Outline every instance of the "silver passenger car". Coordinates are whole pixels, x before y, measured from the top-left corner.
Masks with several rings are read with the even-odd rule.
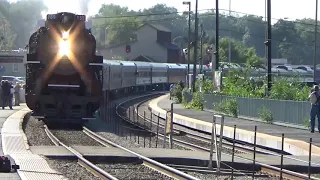
[[[117,61],[121,63],[122,67],[122,83],[121,87],[123,88],[134,87],[136,86],[136,70],[137,68],[135,63],[131,61]]]
[[[168,83],[168,65],[161,63],[150,63],[152,66],[152,84],[164,84]]]
[[[136,86],[140,86],[151,85],[151,79],[152,67],[150,63],[144,62],[136,62],[135,60],[134,64],[135,63],[137,67],[137,71]]]
[[[104,66],[103,64],[104,77],[103,90],[114,90],[121,89],[122,81],[122,76],[121,72],[122,66],[120,62],[109,60],[104,60],[103,62]]]

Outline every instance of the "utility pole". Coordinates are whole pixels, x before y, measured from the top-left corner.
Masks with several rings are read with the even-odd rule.
[[[193,71],[193,83],[192,81],[193,88],[193,92],[197,91],[196,90],[195,86],[196,78],[196,64],[198,56],[197,54],[198,54],[197,50],[198,46],[198,25],[199,27],[198,22],[198,0],[196,0],[196,4],[195,17],[195,30],[194,39],[195,37],[194,42],[194,54]]]
[[[231,41],[230,43],[231,37],[231,29],[229,32],[229,39],[228,44],[229,48],[228,46],[229,53],[228,54],[229,63],[231,63]],[[231,0],[229,0],[229,19],[231,16]]]
[[[200,42],[200,74],[202,74],[202,71],[203,67],[202,69],[203,63],[203,32],[204,34],[203,29],[203,24],[201,24],[200,27],[201,36],[200,39],[201,37]]]
[[[216,57],[215,60],[216,65],[215,68],[217,71],[219,68],[219,0],[216,0],[216,37],[215,41],[216,39],[215,48],[216,48],[215,53],[214,51]]]
[[[268,26],[267,31],[267,39],[266,43],[267,47],[267,80],[268,96],[271,90],[272,84],[271,63],[271,0],[267,0],[267,22]]]
[[[313,81],[316,82],[316,72],[317,56],[317,33],[318,17],[318,0],[316,0],[316,5],[315,20],[315,25],[314,40],[314,53],[313,68],[314,69],[313,74]]]
[[[188,30],[188,52],[186,53],[188,53],[187,57],[188,55],[187,59],[188,57],[187,61],[188,65],[187,66],[187,83],[188,88],[190,88],[189,85],[189,81],[190,65],[190,51],[191,45],[190,47],[191,39],[191,2],[189,1],[187,2],[183,2],[184,5],[188,5],[189,6],[188,17],[188,27],[189,25]]]

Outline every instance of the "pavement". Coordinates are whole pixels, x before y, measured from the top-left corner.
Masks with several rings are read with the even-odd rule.
[[[233,138],[234,125],[238,126],[237,127],[236,139],[247,142],[253,143],[254,137],[254,127],[257,126],[257,144],[277,149],[281,149],[281,136],[283,132],[285,137],[284,150],[293,155],[309,155],[309,141],[312,137],[312,155],[320,156],[320,133],[313,133],[313,134],[306,130],[296,128],[277,125],[243,119],[230,117],[225,116],[224,125],[224,136],[231,138]],[[174,114],[173,118],[175,123],[180,124],[192,128],[211,133],[212,131],[212,126],[213,112],[193,110],[191,109],[186,109],[180,104],[173,104],[173,110]],[[167,94],[155,99],[149,103],[149,107],[156,116],[160,113],[160,117],[165,117],[165,110],[169,110],[172,102]],[[218,135],[220,131],[220,118],[217,118],[218,130]]]
[[[4,110],[0,109],[0,128],[2,129],[3,124],[9,116],[10,116],[16,112],[24,108],[26,108],[26,105],[24,104],[19,105],[21,106],[14,106],[12,111],[7,106]],[[0,173],[0,179],[3,180],[20,180],[20,178],[18,174],[16,173]],[[3,156],[2,140],[1,133],[0,134],[0,155]]]

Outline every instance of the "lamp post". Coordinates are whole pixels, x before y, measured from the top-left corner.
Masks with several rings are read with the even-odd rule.
[[[228,54],[229,63],[231,63],[231,41],[230,43],[231,35],[231,31],[230,29],[229,34],[228,49],[229,53]],[[231,16],[231,0],[229,0],[229,19]]]
[[[200,27],[200,34],[201,32],[200,41],[200,64],[199,62],[200,66],[200,74],[202,74],[203,59],[203,53],[202,55],[203,49],[203,37],[204,33],[203,28],[203,24],[201,24]]]
[[[188,5],[189,6],[188,17],[188,27],[189,25],[188,30],[188,54],[187,57],[188,55],[187,59],[188,57],[187,62],[188,66],[187,67],[187,79],[188,89],[189,87],[189,80],[190,64],[190,49],[191,33],[191,3],[190,1],[186,1],[182,3],[185,5]]]
[[[316,0],[316,5],[315,20],[315,25],[314,40],[314,53],[313,68],[313,81],[316,82],[316,66],[317,62],[316,64],[317,58],[317,29],[318,21],[317,23],[318,19],[318,0]]]
[[[197,91],[196,90],[195,86],[196,76],[196,65],[198,50],[197,52],[198,48],[198,25],[199,27],[198,22],[198,0],[196,0],[195,17],[195,26],[194,43],[194,54],[193,71],[193,83],[192,81],[193,88],[193,92]]]

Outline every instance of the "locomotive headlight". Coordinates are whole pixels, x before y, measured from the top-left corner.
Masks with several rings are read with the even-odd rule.
[[[70,42],[67,40],[61,40],[59,46],[59,54],[62,56],[68,56],[70,51]]]
[[[67,32],[63,32],[62,35],[62,39],[66,40],[67,38],[68,40],[69,34],[68,32]]]

